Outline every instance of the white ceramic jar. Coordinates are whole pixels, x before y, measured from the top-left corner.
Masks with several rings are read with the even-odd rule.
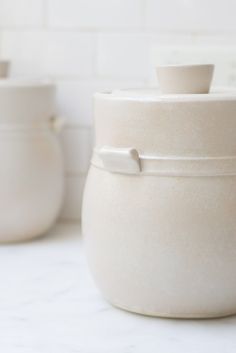
[[[84,194],[83,211],[83,232],[85,236],[89,263],[95,279],[107,299],[114,305],[134,312],[155,316],[190,318],[202,318],[224,316],[236,313],[236,124],[236,91],[214,89],[208,94],[161,94],[156,90],[128,90],[95,94],[95,113],[96,143]]]
[[[31,82],[23,80],[9,80],[0,80],[0,242],[19,241],[35,237],[46,232],[56,219],[61,206],[63,193],[63,167],[62,156],[57,136],[58,121],[55,117],[54,96],[54,85],[44,82]]]

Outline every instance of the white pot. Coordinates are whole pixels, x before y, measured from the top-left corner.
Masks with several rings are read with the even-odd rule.
[[[216,90],[209,94],[183,94],[161,95],[155,90],[127,90],[95,95],[95,107],[96,145],[85,189],[83,207],[83,231],[86,241],[89,263],[95,279],[107,299],[116,306],[138,313],[156,316],[194,318],[223,316],[236,313],[236,137],[236,92]]]
[[[54,86],[48,83],[38,82],[30,82],[15,80],[0,81],[0,207],[0,241],[3,242],[24,240],[38,236],[46,232],[56,219],[61,206],[63,193],[63,167],[61,151],[55,129],[56,125],[54,106]]]

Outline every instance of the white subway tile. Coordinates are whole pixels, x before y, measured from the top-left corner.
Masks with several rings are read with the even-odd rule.
[[[51,75],[58,84],[56,99],[59,113],[66,118],[67,126],[61,137],[65,161],[65,168],[67,173],[65,199],[61,218],[75,220],[80,218],[83,189],[87,170],[91,153],[92,143],[93,95],[96,91],[105,91],[117,88],[143,86],[143,82],[149,80],[152,84],[156,84],[155,65],[162,59],[163,63],[169,60],[182,60],[187,46],[219,46],[219,52],[215,54],[219,62],[224,55],[231,58],[227,67],[231,65],[230,69],[221,71],[225,78],[227,73],[235,81],[233,56],[221,51],[224,45],[234,45],[236,24],[234,17],[236,6],[235,0],[112,0],[0,0],[1,57],[12,60],[11,76],[34,76]],[[166,53],[165,46],[178,47],[178,55],[174,52]],[[46,19],[43,12],[48,8],[47,19],[48,27],[44,26]],[[186,59],[190,60],[195,55],[193,50]],[[143,30],[145,19],[148,31]],[[37,29],[41,25],[41,30]]]
[[[68,76],[79,75],[84,77],[93,75],[94,66],[95,46],[95,39],[92,34],[71,32],[47,32],[47,43],[45,51],[43,55],[44,57],[45,70],[48,74],[56,76],[63,76],[70,75]]]
[[[56,96],[57,102],[57,106],[60,114],[65,117],[67,123],[76,123],[82,125],[92,125],[93,114],[92,110],[93,102],[93,94],[94,90],[93,86],[86,81],[78,82],[69,81],[61,82],[59,81],[57,85],[57,92]]]
[[[65,183],[65,198],[60,217],[60,219],[69,220],[79,220],[81,217],[81,211],[83,192],[86,178],[84,177],[67,177]]]
[[[77,27],[87,27],[112,28],[116,27],[125,28],[130,28],[142,26],[144,22],[143,0],[98,0],[100,1],[92,0],[49,0],[49,24],[52,26]]]
[[[111,90],[116,88],[129,87],[143,86],[143,82],[136,80],[117,80],[119,81],[98,80],[86,81],[88,80],[76,81],[60,81],[60,79],[57,83],[57,93],[56,97],[58,110],[61,115],[64,116],[68,124],[76,124],[86,126],[91,126],[93,122],[93,96],[95,92]]]
[[[43,22],[43,0],[0,0],[0,26],[40,26]]]
[[[90,161],[91,156],[92,144],[92,132],[90,128],[84,128],[70,129],[72,128],[64,130],[61,137],[63,150],[64,154],[65,164],[65,169],[67,173],[78,174],[86,173],[88,169]]]
[[[2,38],[2,44],[1,57],[8,58],[12,61],[12,75],[23,75],[27,74],[36,75],[65,76],[79,75],[83,77],[92,75],[94,68],[94,54],[95,48],[94,37],[88,34],[57,32],[53,33],[44,31],[32,30],[25,31],[3,31]]]
[[[130,78],[145,79],[147,75],[148,69],[149,47],[149,37],[143,34],[138,35],[134,34],[100,34],[98,40],[98,63],[97,72],[101,77],[122,78]]]
[[[41,31],[36,30],[28,31],[3,31],[1,41],[1,57],[11,60],[11,65],[10,74],[13,76],[20,76],[24,75],[39,76],[44,74],[43,55],[44,50],[45,46],[45,33]]]
[[[236,8],[236,4],[235,0],[179,0],[147,0],[147,27],[165,31],[197,31],[201,32],[206,31],[213,31],[215,32],[220,31],[235,30],[236,28],[235,14]]]

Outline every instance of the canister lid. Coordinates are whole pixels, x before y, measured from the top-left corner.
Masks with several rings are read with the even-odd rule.
[[[236,125],[236,89],[210,88],[211,75],[212,69],[197,66],[185,68],[185,73],[182,67],[175,68],[178,73],[175,72],[175,84],[165,81],[172,80],[168,67],[159,89],[144,89],[116,90],[110,93],[97,94],[95,98],[95,121],[96,131],[95,138],[96,148],[100,149],[106,146],[117,148],[133,148],[143,155],[165,157],[196,158],[229,157],[236,156],[236,141],[235,137]],[[198,82],[196,72],[200,75],[199,71],[208,72],[208,77],[203,86],[202,81]],[[187,72],[192,70],[196,73],[192,74],[194,85],[188,77],[183,78]],[[133,156],[129,149],[127,157]],[[109,157],[109,153],[105,157]]]

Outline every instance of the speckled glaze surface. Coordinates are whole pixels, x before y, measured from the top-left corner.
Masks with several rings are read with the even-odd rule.
[[[82,223],[87,246],[88,260],[95,279],[107,299],[115,305],[130,311],[153,316],[188,318],[203,318],[224,316],[236,313],[236,169],[235,161],[236,151],[235,133],[236,129],[236,93],[232,91],[218,90],[209,94],[167,95],[160,95],[157,90],[130,90],[95,95],[95,111],[96,145],[88,176],[84,195]],[[140,157],[138,169],[125,170],[127,163],[127,158],[132,157],[128,150],[125,163],[121,163],[120,159],[123,152],[119,153],[119,158],[113,153],[113,149],[134,148]],[[105,156],[99,152],[105,145],[111,148]],[[115,169],[114,163],[119,163],[119,169]],[[113,163],[108,164],[114,154]]]

